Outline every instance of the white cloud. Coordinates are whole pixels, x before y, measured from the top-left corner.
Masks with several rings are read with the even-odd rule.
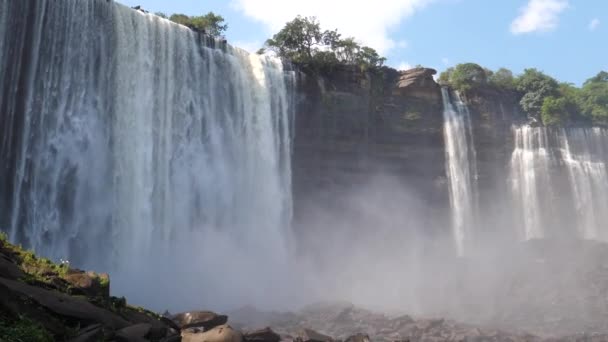
[[[409,17],[426,5],[437,0],[377,0],[372,3],[368,1],[332,0],[232,0],[231,5],[249,17],[262,23],[272,32],[277,32],[289,21],[298,15],[307,16],[317,16],[324,29],[337,29],[345,36],[352,36],[363,43],[372,47],[382,54],[395,47],[403,44],[390,38],[388,29],[396,27],[403,20]]]
[[[443,57],[445,58],[442,58],[441,63],[442,61],[442,64],[446,66],[449,65],[450,61],[447,57]]]
[[[511,24],[510,30],[514,34],[522,34],[534,32],[546,32],[554,30],[558,26],[560,13],[564,11],[568,6],[568,0],[529,0],[528,4],[522,8],[520,14]]]
[[[403,62],[400,62],[396,69],[399,70],[404,70],[402,71],[408,70],[413,68],[413,66],[409,63],[405,61],[401,61]]]
[[[600,20],[597,18],[595,18],[591,20],[588,26],[588,29],[591,31],[595,31],[600,24]]]

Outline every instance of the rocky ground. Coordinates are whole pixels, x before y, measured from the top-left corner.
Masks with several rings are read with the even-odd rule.
[[[263,312],[249,306],[230,313],[230,323],[228,316],[206,311],[196,311],[172,315],[168,313],[160,315],[141,308],[130,306],[125,299],[110,296],[110,283],[108,275],[72,269],[67,264],[58,265],[8,243],[5,236],[0,235],[0,342],[70,341],[175,341],[198,342],[276,342],[283,341],[306,342],[321,342],[344,341],[352,342],[385,341],[413,342],[418,341],[551,341],[555,342],[584,341],[608,341],[608,334],[581,334],[563,337],[540,336],[513,330],[506,331],[485,327],[468,325],[444,319],[414,318],[407,315],[392,316],[363,309],[348,303],[328,303],[309,306],[297,312]]]

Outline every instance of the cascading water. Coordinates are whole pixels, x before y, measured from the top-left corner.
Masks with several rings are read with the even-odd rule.
[[[444,112],[444,134],[446,154],[446,170],[450,188],[450,200],[452,211],[452,225],[457,253],[461,256],[465,254],[466,246],[472,237],[472,230],[475,224],[475,219],[477,204],[476,177],[477,168],[476,163],[476,153],[474,145],[470,113],[458,93],[455,93],[456,108],[450,100],[450,91],[444,87],[442,93]]]
[[[178,284],[181,290],[172,297],[172,305],[190,304],[193,297],[210,306],[258,298],[276,285],[279,271],[286,261],[288,230],[291,218],[290,101],[294,75],[284,71],[280,61],[248,54],[153,15],[141,13],[105,0],[80,1],[58,0],[18,1],[0,0],[0,105],[1,121],[0,222],[13,239],[49,257],[69,259],[78,266],[112,271],[114,288],[134,300],[151,304],[166,288],[167,283]],[[243,279],[255,280],[255,285],[241,283]]]
[[[608,230],[604,228],[608,218],[608,187],[607,160],[608,132],[600,128],[578,128],[554,129],[524,126],[515,128],[515,147],[511,162],[511,175],[516,212],[521,219],[521,238],[526,240],[559,234],[575,235],[580,238],[607,241],[608,237]]]

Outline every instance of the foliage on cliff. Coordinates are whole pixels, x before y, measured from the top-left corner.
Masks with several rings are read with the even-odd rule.
[[[328,69],[337,65],[351,65],[358,66],[364,69],[378,68],[382,66],[386,59],[382,57],[372,48],[360,45],[353,37],[343,38],[337,30],[322,30],[319,21],[314,17],[306,17],[298,16],[293,20],[287,23],[283,29],[267,40],[264,47],[257,52],[261,54],[269,51],[273,52],[278,56],[289,60],[296,64],[315,69]]]
[[[222,36],[228,28],[223,17],[212,12],[206,14],[201,16],[189,16],[182,14],[174,14],[168,17],[167,15],[161,12],[155,14],[160,17],[168,19],[176,23],[186,26],[195,31],[207,34],[216,38]]]
[[[594,77],[587,80],[581,88],[565,83],[560,83],[552,77],[534,68],[526,69],[516,78],[510,70],[502,68],[494,72],[473,63],[464,63],[448,69],[439,76],[439,83],[450,86],[456,90],[465,93],[489,88],[504,93],[511,93],[517,96],[522,109],[527,113],[529,117],[541,121],[545,125],[565,125],[573,123],[584,122],[604,125],[608,124],[608,73],[603,71]]]

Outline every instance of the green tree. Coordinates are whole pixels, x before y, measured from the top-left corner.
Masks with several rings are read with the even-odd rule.
[[[454,71],[454,67],[450,67],[444,71],[440,73],[438,80],[440,85],[449,85],[451,77]]]
[[[174,14],[169,17],[169,20],[188,27],[193,30],[199,32],[203,32],[214,37],[219,37],[224,34],[228,27],[223,17],[212,12],[210,12],[202,16],[189,16],[182,14]]]
[[[359,50],[356,56],[356,60],[359,65],[363,67],[380,67],[384,65],[386,58],[380,56],[375,49],[366,46],[362,46]]]
[[[586,117],[590,118],[594,123],[603,124],[608,124],[608,72],[602,71],[592,78],[591,78],[585,82],[577,98],[582,114]]]
[[[570,115],[569,108],[571,105],[566,97],[560,97],[549,96],[544,99],[541,109],[541,117],[543,124],[548,126],[553,125],[562,125],[567,123],[570,119]]]
[[[357,65],[363,68],[381,67],[386,59],[380,56],[373,48],[362,46],[352,37],[343,39],[340,33],[336,30],[330,30],[322,31],[320,24],[315,17],[306,17],[298,16],[293,20],[287,23],[284,28],[265,42],[264,48],[260,49],[257,53],[263,53],[270,50],[280,57],[287,59],[297,64],[310,65],[317,68],[326,68],[336,64]]]
[[[454,89],[459,91],[466,92],[478,87],[483,86],[487,84],[487,76],[486,71],[482,67],[477,64],[473,63],[466,63],[462,64],[458,64],[454,69],[450,76],[450,83]]]
[[[527,113],[535,117],[539,117],[545,98],[551,96],[558,97],[558,82],[551,77],[535,69],[525,69],[523,74],[516,79],[516,89],[523,94],[520,104]]]
[[[295,19],[287,23],[283,29],[266,41],[265,45],[267,49],[274,51],[278,55],[282,57],[287,58],[296,63],[308,63],[312,62],[314,56],[324,44],[323,40],[324,36],[319,23],[315,17],[307,17],[297,16]]]
[[[511,70],[504,68],[500,68],[495,72],[491,74],[488,78],[488,82],[497,88],[505,90],[511,90],[515,89],[515,79]]]

